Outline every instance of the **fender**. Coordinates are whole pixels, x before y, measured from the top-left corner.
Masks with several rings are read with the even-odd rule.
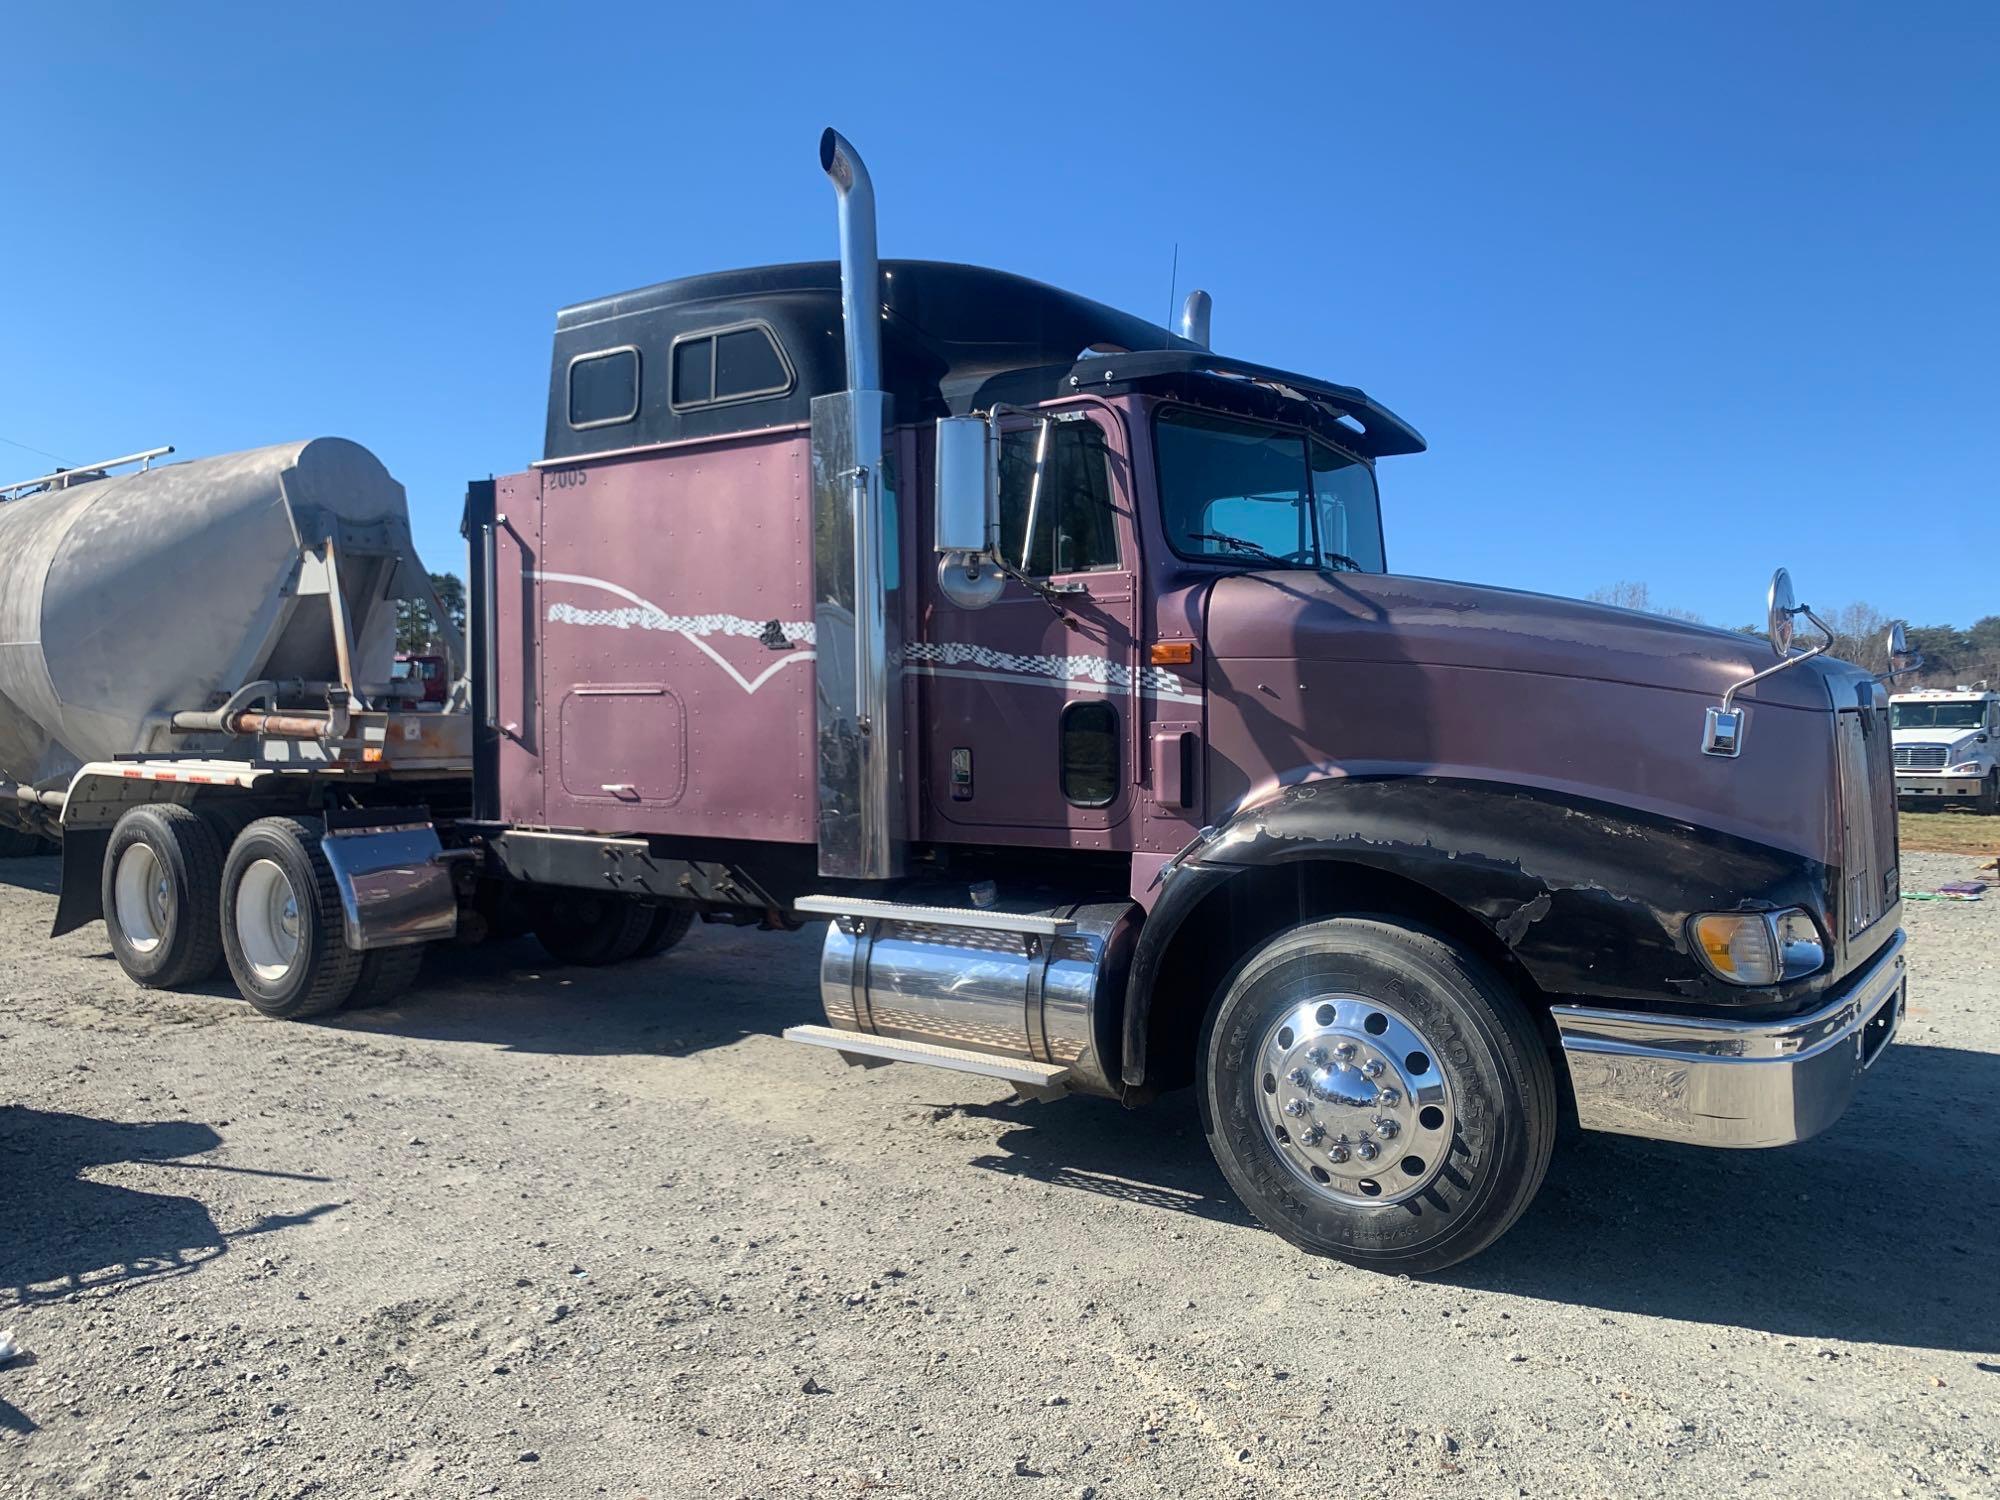
[[[1731,986],[1711,976],[1689,946],[1686,920],[1699,911],[1801,905],[1831,934],[1839,930],[1830,917],[1838,873],[1818,861],[1757,842],[1611,804],[1508,783],[1424,777],[1322,779],[1300,784],[1238,814],[1166,874],[1164,888],[1139,936],[1125,1002],[1123,1077],[1130,1087],[1144,1081],[1152,995],[1176,932],[1217,890],[1247,871],[1299,861],[1336,861],[1410,880],[1474,919],[1515,957],[1544,994],[1613,997],[1627,1008],[1725,1010],[1744,1015],[1794,1012],[1837,981],[1850,959],[1829,941],[1835,962],[1821,973],[1782,987]]]

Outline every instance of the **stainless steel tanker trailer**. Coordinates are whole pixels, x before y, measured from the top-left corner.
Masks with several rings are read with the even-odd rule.
[[[913,1062],[1003,1081],[1032,1097],[1094,1093],[1132,1105],[1191,1084],[1222,1171],[1259,1219],[1302,1247],[1383,1269],[1430,1271],[1478,1252],[1521,1214],[1544,1177],[1559,1112],[1588,1128],[1718,1147],[1780,1146],[1830,1128],[1896,1031],[1905,993],[1889,714],[1882,683],[1793,636],[1813,615],[1773,578],[1768,642],[1624,610],[1390,571],[1376,470],[1424,439],[1363,390],[1214,352],[1203,293],[1172,330],[1058,289],[979,267],[876,259],[872,185],[852,147],[828,131],[819,158],[839,197],[841,260],[706,274],[584,303],[558,313],[542,458],[467,490],[470,616],[465,707],[401,702],[387,683],[387,614],[423,585],[395,485],[360,448],[329,441],[80,482],[0,506],[0,769],[16,826],[63,833],[60,930],[104,914],[122,964],[147,984],[190,979],[224,955],[244,995],[270,1014],[304,1016],[394,988],[424,942],[530,925],[559,956],[607,963],[672,944],[694,919],[781,928],[823,918],[822,1019],[785,1035],[863,1066]]]
[[[398,605],[411,599],[428,604],[460,663],[464,651],[411,546],[404,490],[363,447],[323,439],[155,467],[162,449],[0,489],[0,823],[17,853],[23,840],[61,836],[65,880],[55,929],[66,932],[102,914],[117,961],[141,984],[170,987],[203,981],[225,960],[245,997],[273,1016],[306,1016],[355,999],[385,998],[413,975],[419,943],[451,932],[449,867],[416,869],[440,847],[434,833],[383,832],[380,808],[415,803],[440,816],[469,801],[470,732],[464,707],[427,710],[393,674]]]

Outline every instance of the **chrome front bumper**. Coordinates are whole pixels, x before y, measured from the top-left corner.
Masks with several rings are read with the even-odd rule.
[[[1904,936],[1900,929],[1838,999],[1811,1014],[1779,1020],[1747,1022],[1553,1006],[1583,1128],[1718,1147],[1770,1147],[1804,1140],[1827,1128],[1844,1112],[1862,1076],[1886,1048],[1902,1016],[1905,991]]]

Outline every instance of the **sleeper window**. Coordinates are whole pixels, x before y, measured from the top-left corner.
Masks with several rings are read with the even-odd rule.
[[[639,357],[636,349],[626,348],[580,357],[569,366],[569,421],[572,428],[585,428],[631,421],[639,409]]]
[[[771,329],[762,324],[749,324],[682,337],[673,345],[673,383],[671,404],[676,410],[778,396],[788,393],[793,387],[793,372]]]

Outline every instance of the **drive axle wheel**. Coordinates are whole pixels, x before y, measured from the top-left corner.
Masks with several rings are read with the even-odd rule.
[[[1347,917],[1304,924],[1274,938],[1252,954],[1227,987],[1206,1031],[1203,1122],[1224,1175],[1263,1224],[1303,1248],[1373,1269],[1417,1273],[1439,1270],[1479,1252],[1511,1226],[1539,1189],[1553,1144],[1557,1112],[1553,1073],[1540,1037],[1521,1003],[1483,962],[1435,933],[1390,919]]]
[[[694,921],[694,913],[684,907],[664,906],[657,909],[646,934],[633,957],[647,960],[675,946],[686,936]]]
[[[126,974],[142,986],[165,989],[198,983],[213,974],[223,950],[217,920],[222,861],[221,844],[211,826],[191,809],[171,804],[132,807],[120,817],[108,842],[101,879],[101,901],[113,954]]]
[[[233,843],[222,877],[222,938],[230,969],[242,996],[261,1013],[277,1019],[302,1019],[334,1011],[348,999],[362,968],[364,955],[346,946],[337,885],[319,843],[324,829],[317,818],[267,817],[249,824]]]
[[[43,841],[35,834],[0,825],[0,859],[25,858],[48,852]]]
[[[550,895],[535,917],[533,931],[546,950],[559,962],[584,966],[602,966],[621,962],[636,955],[651,933],[656,910],[629,898],[584,892],[561,892]]]

